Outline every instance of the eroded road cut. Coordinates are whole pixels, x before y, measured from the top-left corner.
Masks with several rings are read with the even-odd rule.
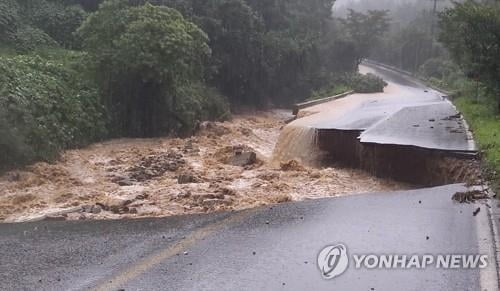
[[[364,73],[373,73],[383,78],[389,84],[383,93],[373,94],[353,94],[337,100],[307,108],[298,113],[298,119],[290,124],[278,142],[276,153],[278,159],[287,159],[296,158],[306,162],[327,161],[365,170],[378,177],[388,177],[422,186],[432,186],[463,182],[474,184],[479,178],[480,173],[477,160],[477,148],[463,118],[450,101],[442,93],[428,88],[407,76],[382,67],[366,64],[361,66],[360,71]],[[289,142],[296,136],[310,135],[305,138],[309,150],[293,149],[298,145]]]

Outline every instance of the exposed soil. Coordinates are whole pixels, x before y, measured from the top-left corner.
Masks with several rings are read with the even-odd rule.
[[[38,163],[22,171],[14,171],[0,177],[0,220],[6,222],[26,221],[43,218],[66,219],[90,219],[152,217],[242,209],[276,203],[357,193],[408,189],[408,185],[374,177],[362,171],[347,169],[326,168],[316,169],[307,167],[296,161],[289,161],[276,165],[269,162],[281,129],[290,117],[287,111],[277,111],[237,115],[232,121],[223,123],[204,123],[199,133],[192,138],[122,139],[95,144],[84,149],[66,151],[55,164]]]

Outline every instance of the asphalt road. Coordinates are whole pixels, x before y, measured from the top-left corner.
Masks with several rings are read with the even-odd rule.
[[[360,138],[361,143],[388,144],[410,146],[447,151],[468,152],[475,152],[477,148],[461,117],[452,103],[447,100],[443,94],[427,87],[410,77],[394,71],[373,65],[365,64],[361,67],[365,71],[378,75],[389,83],[384,93],[366,95],[366,101],[338,116],[330,118],[323,118],[311,127],[322,129],[353,130],[364,131]],[[339,100],[331,101],[333,106]]]
[[[264,290],[497,290],[497,282],[488,212],[483,204],[457,204],[450,199],[455,192],[464,190],[460,185],[451,185],[438,188],[392,193],[379,193],[284,204],[240,212],[155,219],[69,222],[59,221],[0,225],[0,290]],[[489,269],[439,269],[433,268],[404,270],[356,269],[352,260],[345,274],[331,280],[322,279],[316,263],[317,255],[324,246],[343,242],[347,246],[349,254],[485,254],[489,256]],[[477,216],[472,215],[479,206],[480,210]]]

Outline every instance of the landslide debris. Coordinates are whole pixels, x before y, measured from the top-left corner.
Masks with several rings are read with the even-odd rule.
[[[222,148],[216,152],[214,156],[216,160],[222,163],[231,165],[235,166],[244,167],[253,165],[258,163],[263,164],[258,160],[257,155],[253,148],[245,145],[237,145],[235,146],[227,146]]]
[[[129,174],[130,178],[134,180],[139,182],[143,182],[154,178],[162,176],[167,171],[171,172],[175,172],[186,164],[186,162],[183,158],[182,154],[172,152],[166,153],[158,153],[154,154],[144,157],[140,160],[138,165],[133,166],[128,169]]]
[[[489,198],[486,192],[485,191],[477,190],[472,190],[464,192],[459,192],[455,193],[452,197],[452,200],[459,203],[475,203],[481,200],[484,200]]]
[[[121,139],[98,143],[83,149],[66,151],[55,164],[39,163],[25,169],[8,173],[0,177],[0,221],[11,222],[32,220],[45,218],[58,220],[103,219],[154,217],[243,209],[277,203],[358,193],[406,189],[410,186],[388,180],[375,178],[361,171],[335,168],[313,169],[306,167],[295,161],[290,161],[277,166],[271,163],[271,156],[282,127],[290,116],[284,111],[254,112],[235,116],[232,121],[223,123],[211,122],[201,124],[199,132],[191,138]]]

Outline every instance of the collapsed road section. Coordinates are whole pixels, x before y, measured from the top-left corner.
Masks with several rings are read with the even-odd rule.
[[[450,101],[439,92],[428,88],[408,76],[388,69],[364,63],[360,68],[361,73],[373,73],[383,78],[388,84],[383,93],[369,94],[353,94],[343,98],[301,110],[298,114],[299,118],[286,127],[275,151],[275,158],[280,160],[296,158],[308,163],[337,164],[350,167],[363,169],[378,177],[388,177],[422,186],[432,186],[463,182],[474,183],[480,176],[477,158],[477,148],[463,118]],[[299,147],[291,140],[298,140],[297,134],[308,136],[307,146],[316,150],[313,155],[311,149],[306,150],[304,145]]]

